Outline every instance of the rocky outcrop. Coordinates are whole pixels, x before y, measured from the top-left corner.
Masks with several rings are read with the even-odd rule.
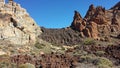
[[[84,36],[89,37],[99,38],[98,37],[97,25],[98,24],[93,21],[89,21],[89,24],[87,20],[89,19],[86,18],[82,19],[82,18],[79,13],[80,12],[75,11],[74,18],[74,19],[71,25],[72,28],[79,31],[80,32],[82,37],[86,37]],[[93,5],[91,5],[90,8],[94,9]],[[92,14],[88,12],[89,16],[90,15]],[[88,10],[93,11],[91,9]],[[86,17],[87,17],[87,16],[86,15]]]
[[[84,28],[85,30],[86,23],[82,18],[80,14],[78,13],[80,12],[75,11],[74,19],[71,25],[71,27],[79,31],[83,31]]]
[[[8,4],[7,2],[6,4],[4,0],[0,0],[0,40],[3,41],[9,41],[11,45],[12,44],[17,44],[22,45],[30,43],[35,43],[36,39],[37,36],[41,33],[40,30],[40,29],[35,22],[29,15],[24,8],[21,7],[20,4],[15,3],[13,0],[9,0]]]
[[[77,30],[84,35],[81,36],[86,37],[91,37],[95,39],[100,39],[107,36],[111,37],[109,36],[114,35],[118,35],[120,32],[120,12],[119,8],[120,2],[119,3],[109,10],[104,10],[106,9],[100,6],[96,7],[93,6],[95,5],[90,5],[89,9],[85,17],[83,19],[80,15],[79,12],[75,11],[74,17],[71,27]]]

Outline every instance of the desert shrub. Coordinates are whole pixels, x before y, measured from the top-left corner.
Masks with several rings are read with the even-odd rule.
[[[83,43],[83,44],[88,45],[96,44],[95,40],[91,38],[86,38]]]
[[[35,45],[36,48],[41,49],[45,46],[45,45],[38,42],[36,42]]]
[[[48,54],[51,53],[51,48],[48,44],[48,46],[45,46],[42,50],[43,52]]]
[[[83,50],[77,50],[73,52],[73,55],[79,55],[83,56],[88,54],[88,52]]]
[[[17,64],[13,63],[11,63],[9,68],[17,68]]]
[[[113,66],[113,64],[109,59],[102,57],[100,57],[96,59],[95,62],[95,66],[96,64],[99,68],[104,67],[108,67],[106,68],[111,67]]]
[[[108,46],[113,46],[114,44],[113,43],[109,43]]]
[[[84,62],[91,63],[95,60],[94,59],[92,55],[87,55],[79,57],[81,58],[81,62]]]
[[[32,64],[28,63],[24,64],[22,64],[18,67],[21,68],[34,68],[36,67]]]
[[[17,68],[17,65],[15,63],[11,63],[9,59],[4,59],[0,60],[0,68]]]
[[[103,51],[96,51],[96,53],[95,54],[99,56],[102,56],[106,53]]]
[[[111,68],[111,67],[107,65],[103,65],[101,64],[96,67],[101,68]]]
[[[65,51],[66,49],[62,46],[61,45],[61,50]]]

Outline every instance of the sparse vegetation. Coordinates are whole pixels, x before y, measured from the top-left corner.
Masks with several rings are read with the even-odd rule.
[[[86,38],[83,43],[85,45],[92,45],[96,44],[95,40],[91,38]]]
[[[112,68],[107,65],[103,65],[101,64],[96,67],[101,68]]]
[[[92,63],[94,60],[93,55],[87,55],[79,57],[81,58],[81,62]]]
[[[32,64],[28,63],[24,64],[22,64],[18,67],[21,68],[34,68],[36,67]]]
[[[103,51],[96,51],[95,55],[96,54],[98,56],[102,56],[106,53]]]
[[[120,11],[119,13],[120,7],[120,2],[109,10],[107,10],[104,8],[100,6],[98,7],[94,7],[94,5],[91,5],[84,18],[82,18],[79,12],[75,11],[74,17],[71,26],[69,26],[65,28],[56,29],[52,29],[41,27],[39,28],[35,23],[34,21],[25,10],[27,10],[23,8],[18,4],[11,1],[13,0],[9,0],[8,4],[4,3],[6,1],[2,0],[1,1],[0,7],[2,8],[0,11],[0,39],[0,68],[51,68],[74,68],[78,66],[79,68],[91,68],[91,67],[88,66],[93,66],[96,68],[117,68],[112,66],[118,64],[116,65],[120,66],[120,36],[119,31],[120,27]],[[12,3],[14,4],[12,6],[11,2]],[[81,66],[82,67],[79,67],[80,64]],[[83,63],[83,67],[82,66],[82,65]],[[116,67],[119,68],[120,68],[120,67]]]
[[[11,62],[9,57],[7,56],[0,56],[0,68],[17,68],[17,65],[16,64]]]
[[[79,57],[81,58],[81,62],[84,63],[82,62],[87,63],[92,63],[98,67],[99,68],[111,68],[113,65],[113,63],[108,59],[104,57],[99,57],[92,55],[87,55]]]
[[[106,68],[114,66],[113,65],[113,63],[108,59],[104,57],[100,57],[96,59],[95,62],[95,66],[96,64],[99,68],[103,68],[101,67],[105,68],[106,66]]]
[[[35,47],[39,49],[42,49],[45,45],[38,42],[36,42]]]

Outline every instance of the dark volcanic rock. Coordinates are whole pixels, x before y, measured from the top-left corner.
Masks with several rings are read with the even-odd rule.
[[[120,61],[120,45],[113,45],[115,46],[110,46],[106,48],[106,50],[107,54],[116,59],[119,59]]]
[[[56,29],[47,29],[42,27],[41,30],[42,30],[42,34],[38,37],[41,38],[44,40],[46,40],[46,41],[51,43],[61,45],[59,44],[66,45],[73,45],[77,44],[81,42],[81,38],[80,34],[81,36],[80,32],[76,31],[74,31],[74,30],[70,28]]]
[[[116,37],[120,39],[120,34]]]
[[[37,56],[23,55],[16,55],[11,57],[11,62],[13,63],[17,63],[17,65],[28,63],[34,64],[36,67],[37,68],[75,68],[77,62],[76,57],[72,57],[68,55],[63,54],[59,55],[59,54],[52,53],[50,54],[46,54]]]

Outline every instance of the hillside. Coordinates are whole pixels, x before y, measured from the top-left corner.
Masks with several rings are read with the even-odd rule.
[[[42,27],[39,27],[36,23],[33,18],[31,18],[28,12],[17,3],[12,0],[9,0],[8,3],[5,3],[5,0],[0,0],[0,68],[120,68],[120,2],[119,2],[114,6],[107,10],[101,6],[96,7],[92,4],[89,8],[84,18],[83,19],[78,11],[74,11],[73,21],[72,21],[70,26],[65,28],[57,29],[50,29]]]

